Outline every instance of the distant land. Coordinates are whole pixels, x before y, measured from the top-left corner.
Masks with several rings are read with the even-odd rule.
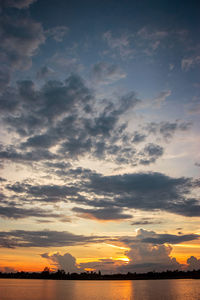
[[[79,274],[77,273],[67,273],[63,270],[59,270],[55,272],[50,272],[47,267],[41,272],[24,272],[22,271],[18,272],[4,273],[0,272],[0,278],[31,279],[41,279],[64,280],[148,280],[171,279],[200,279],[200,270],[186,271],[177,271],[179,270],[171,271],[158,272],[138,273],[132,273],[128,272],[127,274],[120,274],[122,273],[114,274],[104,274],[102,275],[100,271],[96,273],[92,271],[90,272],[84,272]]]

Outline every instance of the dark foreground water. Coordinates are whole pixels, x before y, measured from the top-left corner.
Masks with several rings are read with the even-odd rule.
[[[64,281],[42,280],[6,279],[0,279],[0,300],[200,300],[200,280],[181,279],[177,280],[157,280],[119,281]]]

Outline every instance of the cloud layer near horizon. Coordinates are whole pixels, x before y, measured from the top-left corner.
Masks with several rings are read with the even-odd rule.
[[[131,272],[138,272],[138,273],[151,271],[153,270],[158,271],[189,269],[187,270],[199,269],[199,260],[195,257],[189,257],[186,264],[180,264],[175,258],[170,256],[172,250],[172,246],[165,243],[178,243],[199,238],[199,235],[184,235],[180,236],[161,234],[159,235],[152,231],[148,231],[140,229],[135,237],[131,237],[121,238],[124,244],[129,247],[129,250],[124,253],[129,260],[126,264],[124,261],[109,259],[111,260],[102,259],[87,263],[82,263],[78,264],[75,258],[70,253],[60,254],[59,252],[52,254],[45,253],[41,254],[42,257],[48,259],[54,267],[65,270],[67,272],[83,272],[87,267],[96,271],[100,270],[104,273],[115,272],[120,272],[124,273]],[[154,235],[154,240],[150,238]]]

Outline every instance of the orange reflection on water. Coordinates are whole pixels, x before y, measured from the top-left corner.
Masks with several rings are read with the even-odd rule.
[[[185,279],[173,280],[150,280],[122,281],[118,280],[114,281],[109,280],[107,281],[90,281],[82,280],[84,281],[76,280],[72,281],[62,280],[31,280],[9,279],[0,279],[0,299],[3,300],[48,300],[112,300],[180,300],[196,300],[200,299],[200,286],[198,280]]]
[[[133,297],[132,299],[133,291],[133,285],[131,281],[122,281],[119,280],[115,281],[86,281],[78,282],[78,284],[75,283],[74,290],[74,298],[72,299],[83,299],[82,295],[88,295],[88,298],[84,298],[86,299],[105,300],[103,299],[127,300],[134,299]]]

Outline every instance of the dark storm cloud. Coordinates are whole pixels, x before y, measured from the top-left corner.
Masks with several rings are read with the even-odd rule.
[[[65,114],[73,113],[73,112],[80,104],[82,108],[89,103],[92,97],[89,89],[85,86],[83,80],[77,75],[72,75],[66,79],[65,82],[57,81],[56,80],[48,81],[40,90],[36,90],[34,86],[33,82],[29,82],[25,81],[19,83],[19,90],[21,97],[24,102],[24,106],[27,111],[24,112],[30,113],[29,108],[25,105],[29,103],[33,105],[32,112],[38,115],[39,117],[44,118],[49,122],[56,121],[56,118]]]
[[[87,201],[97,207],[102,205],[106,206],[113,205],[118,207],[138,209],[149,211],[160,210],[182,215],[187,216],[200,216],[200,204],[198,198],[190,198],[191,191],[196,185],[195,181],[190,178],[181,177],[177,178],[173,178],[160,173],[137,173],[120,175],[110,176],[103,176],[99,174],[94,174],[90,177],[90,181],[85,185],[88,189],[97,195],[104,195],[109,198],[107,201],[101,200]]]
[[[90,153],[92,145],[92,142],[90,138],[86,138],[82,137],[78,138],[71,138],[73,137],[69,138],[67,142],[62,143],[60,150],[60,153],[64,155],[66,155],[71,158],[75,158],[75,159],[88,153]]]
[[[0,144],[0,159],[5,160],[10,160],[16,162],[24,163],[37,162],[43,160],[50,160],[56,158],[55,154],[52,153],[47,150],[42,149],[41,151],[31,151],[27,152],[17,151],[12,147],[5,148],[5,150]]]
[[[129,219],[133,218],[131,214],[125,214],[124,215],[123,210],[124,209],[111,207],[103,209],[85,209],[77,207],[75,207],[71,210],[74,211],[80,217],[90,219],[95,219],[103,221],[112,221]]]
[[[93,175],[90,179],[90,183],[89,183],[88,187],[95,191],[97,193],[107,193],[120,194],[132,192],[140,192],[144,191],[148,193],[156,191],[166,191],[171,188],[175,188],[180,185],[180,186],[188,182],[190,183],[189,179],[182,177],[177,179],[175,178],[171,178],[163,174],[159,173],[149,172],[151,173],[134,173],[119,175],[105,176],[98,174]]]
[[[184,234],[186,235],[180,234],[176,235],[172,234],[159,234],[154,231],[150,231],[140,228],[142,229],[137,230],[137,235],[134,237],[122,237],[119,239],[128,245],[133,246],[137,244],[141,244],[143,248],[143,246],[141,243],[151,244],[155,245],[172,244],[178,244],[184,242],[195,240],[198,240],[200,237],[200,235],[196,234]]]
[[[7,189],[15,194],[16,199],[23,197],[25,201],[37,203],[41,202],[55,203],[60,201],[73,203],[90,206],[92,208],[83,208],[75,207],[73,211],[83,217],[88,216],[93,219],[106,220],[129,219],[132,214],[124,212],[124,209],[137,209],[147,211],[163,211],[190,217],[200,216],[200,207],[199,198],[191,198],[191,192],[196,191],[199,186],[199,181],[184,177],[174,178],[161,173],[133,173],[120,175],[106,176],[87,169],[79,168],[75,169],[65,168],[63,171],[61,164],[54,168],[50,169],[52,173],[66,180],[66,184],[58,185],[46,185],[30,184],[25,182],[5,185]],[[147,220],[144,225],[150,224],[152,220]],[[73,182],[76,178],[76,184]],[[132,224],[138,225],[136,222]]]
[[[154,237],[151,237],[142,239],[142,242],[146,243],[161,244],[167,243],[172,244],[176,244],[188,241],[199,239],[200,236],[196,234],[179,235],[165,234],[158,234]]]
[[[28,138],[26,142],[21,144],[21,148],[29,148],[27,147],[34,148],[49,148],[55,144],[55,139],[54,139],[46,134],[40,134],[42,135],[38,135]]]
[[[6,248],[27,247],[57,247],[70,246],[81,245],[91,243],[97,243],[106,240],[106,237],[98,236],[94,236],[96,235],[90,236],[78,235],[65,231],[52,231],[48,230],[36,231],[14,230],[9,232],[1,231],[0,234],[0,247]]]
[[[137,209],[147,211],[164,211],[190,217],[200,216],[200,204],[198,198],[191,198],[191,192],[199,187],[199,181],[183,177],[175,178],[167,176],[161,173],[138,173],[108,176],[104,176],[87,169],[78,168],[76,169],[67,169],[63,170],[57,169],[51,172],[65,178],[69,183],[65,185],[33,185],[25,183],[18,183],[4,186],[9,190],[14,192],[17,198],[22,196],[26,198],[26,201],[48,202],[51,203],[63,201],[68,201],[91,206],[91,208],[74,208],[73,211],[77,213],[82,217],[89,216],[101,220],[127,219],[131,217],[131,214],[124,213],[122,209]],[[76,186],[73,182],[73,178],[76,178]],[[85,195],[82,195],[83,191]],[[104,197],[102,200],[102,194]]]
[[[34,146],[34,142],[38,146],[38,139],[42,137],[38,132],[42,131],[50,127],[49,131],[42,135],[43,139],[54,139],[56,144],[59,139],[65,135],[65,129],[69,134],[69,127],[72,121],[71,130],[77,118],[77,111],[80,105],[82,110],[86,109],[92,97],[89,90],[84,85],[80,77],[79,76],[71,75],[64,83],[59,81],[50,81],[43,86],[40,90],[37,89],[32,81],[22,81],[18,83],[17,90],[13,90],[7,97],[6,91],[2,96],[1,110],[9,112],[4,117],[4,121],[14,130],[22,136],[29,136],[37,132],[36,136],[31,137],[27,142],[27,146]],[[59,124],[53,124],[52,122],[56,123],[58,117],[63,119],[57,123]],[[71,133],[71,136],[74,132],[74,129]],[[50,146],[49,142],[46,146]],[[10,113],[15,113],[14,115]]]
[[[55,202],[63,200],[64,201],[65,200],[67,196],[73,196],[77,195],[78,188],[71,186],[47,185],[36,185],[24,184],[17,183],[13,185],[7,185],[6,188],[11,191],[13,191],[16,195],[17,193],[21,194],[25,194],[30,198],[33,200],[38,198],[39,201]]]
[[[18,219],[22,219],[30,217],[51,218],[59,218],[59,215],[52,212],[46,209],[45,210],[38,208],[26,208],[18,207],[11,205],[9,206],[1,206],[0,209],[0,217],[5,218]]]

